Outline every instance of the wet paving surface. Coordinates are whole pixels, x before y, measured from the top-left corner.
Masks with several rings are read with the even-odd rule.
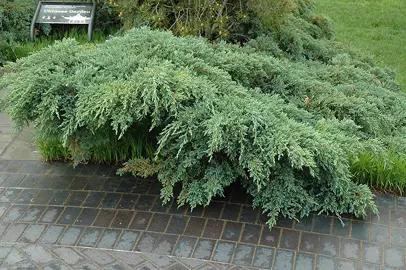
[[[31,161],[0,161],[0,269],[203,269],[273,269],[277,270],[290,269],[370,269],[405,269],[406,227],[406,198],[383,195],[378,196],[376,200],[380,213],[380,219],[372,214],[363,221],[347,215],[342,219],[345,227],[337,217],[311,215],[300,222],[282,219],[271,231],[266,224],[266,218],[256,209],[252,209],[249,198],[240,187],[236,186],[226,191],[226,198],[216,198],[209,207],[191,210],[186,207],[177,208],[176,204],[161,205],[159,198],[160,186],[156,180],[141,179],[129,176],[119,177],[115,174],[117,168],[95,165],[84,165],[74,169],[69,164],[48,164]]]

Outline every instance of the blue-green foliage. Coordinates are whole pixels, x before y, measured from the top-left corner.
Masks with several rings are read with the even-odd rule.
[[[161,194],[165,203],[172,199],[174,186],[179,182],[183,187],[177,199],[179,204],[207,205],[213,196],[221,195],[225,187],[238,180],[254,198],[253,204],[269,215],[269,226],[281,215],[291,218],[300,218],[314,211],[340,214],[349,212],[359,216],[365,215],[368,207],[376,211],[372,193],[367,186],[352,183],[349,158],[351,154],[367,151],[379,154],[389,148],[401,151],[405,141],[406,97],[394,81],[392,72],[374,66],[369,60],[346,50],[326,39],[323,28],[318,26],[303,12],[299,20],[301,26],[291,31],[285,30],[293,26],[288,24],[273,36],[263,36],[251,41],[244,47],[222,43],[213,44],[202,38],[173,36],[170,32],[155,31],[145,28],[131,30],[127,35],[99,45],[79,45],[76,41],[68,39],[8,66],[6,70],[8,74],[0,80],[0,87],[9,87],[13,90],[6,100],[6,109],[20,128],[30,121],[35,123],[39,139],[58,138],[69,148],[77,162],[90,158],[92,145],[102,142],[112,130],[119,139],[133,129],[157,140],[155,158],[130,160],[122,170],[145,176],[156,172],[163,186]]]

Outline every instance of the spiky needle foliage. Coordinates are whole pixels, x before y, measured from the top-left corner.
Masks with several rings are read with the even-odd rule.
[[[366,185],[355,184],[351,180],[349,155],[363,151],[378,152],[391,148],[403,151],[406,113],[406,96],[394,81],[392,72],[377,67],[360,56],[345,50],[324,38],[323,29],[312,22],[306,12],[300,13],[298,26],[287,23],[275,37],[265,36],[251,41],[244,47],[223,43],[213,44],[202,38],[172,36],[170,32],[154,31],[147,28],[134,29],[125,36],[99,45],[80,45],[73,40],[65,40],[8,66],[8,73],[0,82],[0,87],[9,87],[13,90],[6,100],[6,109],[20,128],[29,122],[35,122],[39,138],[59,138],[73,153],[78,162],[89,158],[91,146],[113,131],[120,137],[133,128],[157,140],[155,159],[131,159],[122,170],[145,176],[156,172],[163,186],[161,193],[164,203],[172,200],[174,187],[178,182],[183,186],[177,199],[179,204],[207,205],[213,196],[222,195],[223,188],[238,180],[254,198],[253,205],[262,208],[269,217],[268,225],[272,226],[280,215],[292,218],[300,218],[314,211],[340,214],[349,212],[359,217],[365,215],[368,207],[376,211],[372,193]]]

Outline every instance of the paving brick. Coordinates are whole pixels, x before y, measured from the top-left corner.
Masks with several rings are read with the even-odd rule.
[[[76,222],[79,215],[82,210],[81,208],[73,207],[66,207],[64,211],[62,213],[57,222],[59,224],[64,224],[71,225],[75,223]]]
[[[130,193],[135,185],[135,181],[131,181],[130,179],[123,179],[123,180],[116,190],[117,192],[121,192]]]
[[[187,258],[190,257],[197,241],[197,238],[193,237],[191,237],[181,236],[178,241],[173,252],[174,257],[175,256]]]
[[[396,209],[402,211],[406,211],[406,197],[400,196],[398,196],[397,199],[397,205]]]
[[[299,245],[299,241],[300,233],[299,231],[290,230],[286,229],[283,229],[281,238],[280,243],[280,247],[286,249],[297,250]]]
[[[367,242],[364,242],[363,245],[363,255],[362,257],[364,262],[381,265],[382,261],[382,247],[381,245]]]
[[[5,204],[1,203],[0,206],[0,217],[2,217],[9,209],[11,207],[10,204]]]
[[[39,163],[34,172],[36,174],[45,174],[49,173],[52,169],[52,165],[48,163],[44,163],[43,162]]]
[[[359,260],[361,252],[360,245],[361,244],[359,240],[352,239],[348,239],[344,238],[345,239],[342,239],[341,247],[341,251],[340,253],[342,258],[352,259]]]
[[[20,161],[14,160],[10,162],[9,162],[7,166],[5,167],[4,171],[7,172],[12,173],[16,173],[22,168],[25,163],[25,161]]]
[[[148,228],[148,231],[159,232],[164,232],[166,228],[170,218],[170,215],[155,213],[157,214],[154,214],[151,220],[150,224]]]
[[[384,262],[385,266],[401,268],[403,269],[405,266],[405,254],[404,249],[394,247],[386,246],[384,250]]]
[[[54,195],[49,203],[49,204],[54,205],[63,205],[67,202],[68,198],[71,194],[73,192],[67,191],[62,191],[56,190]]]
[[[115,208],[117,204],[120,200],[121,196],[121,194],[111,193],[107,193],[103,199],[103,200],[100,206],[103,208]],[[120,207],[120,209],[125,209],[122,207]]]
[[[28,206],[27,206],[14,205],[10,207],[7,213],[3,216],[2,221],[9,222],[14,222],[20,219],[24,213],[28,208]]]
[[[56,248],[52,251],[56,254],[67,264],[71,266],[76,265],[78,265],[86,260],[84,257],[77,252],[70,248],[60,247],[58,248]]]
[[[205,207],[204,215],[203,216],[208,218],[219,219],[223,211],[224,205],[224,203],[218,202],[212,202],[214,203],[210,203],[207,207]]]
[[[318,253],[320,249],[320,247],[321,235],[312,233],[304,232],[302,234],[299,250],[301,251],[314,253]]]
[[[70,176],[62,176],[58,175],[58,177],[53,186],[54,189],[67,189],[71,184],[74,178]]]
[[[395,196],[390,195],[380,194],[380,195],[375,197],[375,202],[378,208],[385,208],[394,209],[395,207]]]
[[[33,199],[32,203],[34,204],[47,205],[51,200],[54,196],[54,194],[55,194],[53,190],[40,190],[37,194],[37,196]]]
[[[312,230],[313,223],[313,219],[314,219],[313,215],[309,215],[308,217],[303,217],[299,222],[295,222],[294,228],[297,230],[310,231]]]
[[[241,235],[242,223],[232,222],[227,222],[224,229],[221,239],[225,240],[234,241],[239,241],[240,235]]]
[[[252,224],[256,223],[257,220],[259,215],[259,209],[253,209],[251,205],[243,205],[242,207],[241,214],[239,220],[239,221],[243,222],[252,223]]]
[[[150,253],[155,249],[158,242],[161,236],[161,234],[149,232],[144,232],[140,237],[139,241],[135,250],[137,251],[144,252],[148,252]]]
[[[393,228],[395,227],[391,228],[391,233],[390,237],[392,245],[403,247],[406,247],[406,229],[402,228]],[[385,237],[380,238],[382,241],[383,242],[389,238],[387,233],[386,235],[386,239],[383,238]]]
[[[123,250],[133,250],[135,244],[140,234],[139,232],[131,231],[124,231],[116,245],[116,249]]]
[[[27,225],[25,224],[20,224],[16,223],[10,225],[7,230],[3,235],[0,241],[3,242],[16,242],[18,239],[23,233],[27,227]]]
[[[4,172],[7,167],[10,163],[12,161],[6,160],[0,160],[0,171],[3,172]]]
[[[78,246],[93,247],[95,246],[102,232],[102,229],[96,228],[86,228],[83,233],[78,243],[77,244]]]
[[[244,227],[241,237],[241,242],[250,244],[254,244],[257,245],[259,241],[260,236],[262,231],[262,226],[258,225],[249,224],[245,224]]]
[[[99,209],[85,208],[84,208],[82,212],[80,214],[75,223],[75,225],[87,226],[91,226],[94,221],[96,217],[99,212]]]
[[[121,230],[105,229],[101,237],[99,243],[98,241],[97,247],[100,248],[113,249],[121,233]]]
[[[198,206],[200,207],[196,207],[192,209],[189,207],[187,210],[185,215],[187,216],[202,217],[203,215],[203,211],[204,213],[205,208]],[[156,199],[159,200],[159,198]]]
[[[113,219],[116,213],[116,211],[112,210],[100,210],[100,211],[93,224],[93,226],[103,227],[108,228]]]
[[[13,248],[4,260],[2,266],[5,269],[33,269],[32,267],[32,263],[19,251],[15,248]]]
[[[203,237],[210,238],[219,239],[221,235],[223,228],[225,222],[220,220],[207,219],[207,223],[203,233]]]
[[[322,235],[320,238],[320,248],[319,253],[331,256],[338,256],[339,254],[339,245],[340,239],[334,236]]]
[[[272,269],[272,264],[275,251],[273,248],[257,247],[254,259],[253,260],[253,266],[256,267],[267,269]]]
[[[95,173],[96,176],[107,177],[114,175],[115,175],[115,171],[111,166],[102,164],[97,168],[97,171]]]
[[[51,175],[44,175],[36,185],[35,188],[51,188],[57,180],[57,176]]]
[[[168,211],[169,214],[180,215],[184,215],[187,209],[187,207],[185,206],[178,206],[176,201],[174,201],[169,208]],[[158,199],[157,201],[159,201]]]
[[[83,206],[88,207],[90,207],[97,208],[100,204],[105,194],[102,192],[90,192],[90,193],[86,199],[83,205]]]
[[[314,221],[313,231],[318,233],[329,234],[330,234],[330,230],[332,222],[332,217],[324,216],[317,216]]]
[[[104,251],[100,250],[92,249],[86,249],[82,251],[84,255],[85,255],[95,263],[101,267],[104,267],[116,261],[115,258],[110,255]]]
[[[168,204],[163,205],[161,200],[157,199],[154,203],[153,207],[152,207],[151,211],[155,212],[164,213],[168,212],[169,208],[170,205]]]
[[[45,231],[43,235],[39,241],[39,243],[50,244],[56,244],[60,237],[64,231],[66,227],[64,226],[54,225],[50,225]]]
[[[152,251],[152,253],[157,254],[168,255],[172,254],[173,251],[178,238],[176,235],[162,234],[157,240],[154,245],[154,247]]]
[[[43,176],[41,175],[27,175],[19,185],[19,187],[27,188],[31,188],[35,187],[37,183],[41,180]]]
[[[76,176],[73,180],[68,188],[68,189],[75,190],[83,190],[86,185],[90,180],[90,179],[91,178],[87,177]]]
[[[36,243],[41,236],[45,229],[46,229],[46,225],[36,224],[31,224],[20,238],[19,242],[30,243]]]
[[[314,268],[315,255],[313,254],[304,253],[298,252],[296,255],[295,268],[293,269],[298,270],[313,270]]]
[[[28,161],[20,168],[19,173],[33,173],[37,167],[38,166],[38,162],[34,161]]]
[[[184,234],[189,236],[193,236],[200,237],[202,234],[204,228],[205,222],[206,224],[206,219],[201,218],[191,217],[185,230]]]
[[[294,258],[294,252],[290,251],[281,250],[277,250],[276,253],[275,261],[274,265],[275,269],[286,270],[290,269],[289,270],[293,268]],[[324,268],[327,269],[329,268]]]
[[[196,248],[192,256],[194,258],[199,259],[208,260],[211,258],[216,242],[217,241],[206,239],[199,239],[197,243]]]
[[[19,195],[21,191],[22,190],[14,189],[10,189],[10,188],[1,193],[0,198],[0,203],[10,203],[14,201]]]
[[[241,205],[237,204],[226,204],[222,213],[221,218],[222,219],[234,221],[236,221],[238,220],[241,208]]]
[[[88,195],[88,192],[80,191],[76,191],[72,193],[68,200],[66,204],[69,206],[81,206],[85,200]]]
[[[60,177],[65,174],[65,172],[68,168],[71,165],[67,163],[54,163],[49,173],[50,174],[54,175],[58,175]]]
[[[17,198],[14,203],[19,204],[28,204],[32,203],[33,200],[38,191],[39,190],[33,189],[24,189]]]
[[[391,226],[404,227],[406,226],[406,211],[397,211],[391,210],[390,223]]]
[[[179,216],[175,215],[177,216],[172,216],[172,217],[166,230],[167,233],[176,234],[181,235],[183,232],[186,226],[188,219],[186,216]]]
[[[334,258],[326,257],[322,256],[318,256],[317,259],[316,264],[316,268],[317,270],[332,269],[337,269],[336,266],[336,259]]]
[[[145,230],[148,226],[152,215],[152,213],[146,212],[136,212],[136,213],[131,225],[130,226],[131,229],[141,230]]]
[[[1,185],[3,187],[18,187],[22,181],[23,181],[26,176],[26,174],[10,174],[7,178]]]
[[[389,244],[389,227],[387,226],[372,224],[371,231],[371,241],[383,244]]]
[[[111,225],[112,228],[128,228],[129,224],[131,221],[134,214],[134,212],[132,211],[127,211],[121,210],[123,211],[118,211]]]
[[[234,252],[235,246],[235,244],[230,242],[218,241],[214,252],[213,259],[215,261],[225,263],[230,263]]]
[[[234,255],[232,263],[237,265],[246,266],[250,266],[252,262],[254,254],[255,246],[253,245],[241,244],[237,244],[235,251],[235,255]]]
[[[78,241],[84,229],[81,227],[75,227],[69,226],[71,227],[68,227],[60,239],[58,243],[61,245],[65,245],[74,246]]]
[[[116,191],[117,189],[120,185],[122,181],[122,179],[120,178],[109,178],[105,183],[102,188],[101,190],[103,191],[112,192]]]
[[[332,234],[336,236],[338,236],[349,237],[350,231],[351,221],[346,219],[342,219],[341,222],[338,218],[334,218]]]
[[[360,270],[381,270],[381,269],[380,265],[376,265],[365,263],[361,263],[360,266]],[[391,270],[388,268],[386,268],[386,270]],[[382,270],[385,270],[385,268],[382,268]]]
[[[151,209],[156,199],[156,196],[146,195],[140,195],[140,196],[135,206],[135,208],[136,210],[147,211]]]
[[[45,223],[54,223],[59,217],[63,211],[64,209],[63,207],[51,206],[49,206],[44,212],[43,216],[40,218],[40,222]]]
[[[264,227],[263,230],[263,232],[260,240],[260,244],[263,245],[271,247],[277,247],[279,242],[280,232],[281,234],[281,229],[273,227],[270,231],[268,227]]]
[[[351,237],[357,239],[367,241],[369,240],[369,236],[371,224],[369,223],[358,221],[354,221],[353,219],[352,224],[352,228]]]
[[[29,258],[33,261],[40,266],[42,266],[54,260],[55,256],[50,252],[43,247],[39,245],[28,245],[22,249]]]
[[[95,174],[98,170],[99,166],[98,164],[87,164],[81,168],[80,174],[86,176],[94,176]]]

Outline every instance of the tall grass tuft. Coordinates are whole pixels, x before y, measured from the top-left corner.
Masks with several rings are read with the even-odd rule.
[[[371,152],[361,153],[356,157],[351,157],[351,170],[355,182],[366,184],[372,188],[382,191],[393,192],[401,195],[405,194],[406,182],[406,159],[393,151],[389,151],[385,154],[377,155]]]
[[[155,151],[154,143],[145,135],[133,134],[128,132],[120,139],[111,134],[106,138],[88,146],[90,150],[91,155],[89,159],[91,162],[98,163],[104,163],[115,164],[126,161],[130,159],[149,158],[153,158]],[[55,138],[49,138],[37,140],[37,144],[40,150],[41,155],[45,161],[69,160],[73,159],[73,153],[63,146],[61,141]]]

